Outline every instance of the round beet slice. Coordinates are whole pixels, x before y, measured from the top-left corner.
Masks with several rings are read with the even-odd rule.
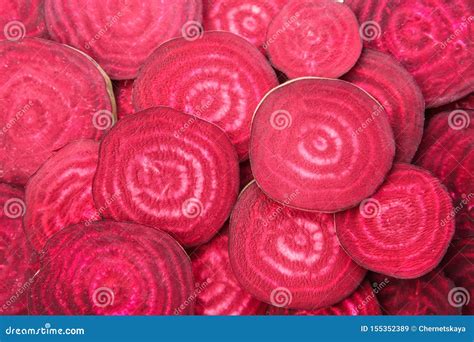
[[[456,288],[451,291],[449,296],[450,304],[454,306],[462,309],[463,314],[468,315],[474,315],[474,238],[472,234],[471,237],[453,241],[444,260],[444,271],[449,278],[453,280]]]
[[[246,187],[240,195],[230,220],[229,254],[232,268],[237,279],[245,289],[258,299],[276,306],[297,309],[315,309],[332,305],[342,300],[355,290],[364,277],[366,271],[353,262],[340,246],[335,233],[333,215],[321,213],[313,213],[300,211],[283,206],[267,197],[254,182]]]
[[[288,0],[230,0],[203,0],[203,25],[206,30],[213,30],[228,31],[245,38],[254,45],[263,51],[266,47],[265,41],[267,30],[271,20],[274,18]]]
[[[27,314],[27,298],[26,294],[31,284],[28,273],[29,267],[30,253],[22,226],[22,217],[25,211],[24,195],[22,190],[9,185],[0,183],[0,225],[1,225],[0,238],[0,315],[6,315]]]
[[[19,41],[26,37],[47,37],[47,32],[44,20],[44,0],[0,0],[0,6],[1,10],[0,15],[0,40],[5,39],[11,41]]]
[[[202,5],[201,0],[178,1],[172,0],[157,1],[117,0],[88,0],[86,5],[82,0],[72,0],[66,2],[62,0],[47,0],[45,4],[45,16],[48,30],[52,38],[59,42],[70,45],[85,52],[96,60],[102,66],[112,79],[126,80],[135,78],[140,67],[152,52],[162,43],[171,38],[179,36],[194,37],[202,27],[200,23],[202,13]]]
[[[383,107],[361,89],[345,81],[317,78],[301,78],[287,83],[272,90],[262,101],[256,110],[252,124],[252,134],[250,152],[250,159],[255,179],[264,192],[275,200],[296,208],[329,212],[341,210],[354,206],[373,193],[380,184],[391,167],[395,151],[393,135],[387,116]],[[299,194],[287,202],[287,196],[297,190]]]
[[[373,281],[385,281],[386,285],[376,294],[382,311],[386,315],[460,315],[460,309],[450,304],[449,296],[454,289],[454,285],[452,281],[444,276],[442,272],[434,271],[422,277],[414,279],[405,279],[387,278],[383,275],[379,274],[371,274],[370,277]]]
[[[38,168],[46,160],[58,149],[71,141],[83,138],[99,139],[107,129],[113,125],[115,111],[111,85],[107,77],[92,60],[83,54],[64,45],[36,38],[26,38],[20,42],[0,41],[0,85],[0,121],[4,127],[0,127],[0,179],[10,183],[25,184],[27,180]]]
[[[148,109],[122,119],[104,138],[101,144],[99,163],[94,181],[93,194],[97,208],[103,208],[102,216],[119,221],[131,221],[152,226],[169,232],[182,244],[186,246],[198,245],[208,241],[222,226],[229,215],[238,193],[239,181],[238,160],[233,146],[223,131],[216,126],[200,119],[165,107]],[[109,201],[114,196],[114,201]]]
[[[42,258],[40,271],[34,276],[29,306],[31,314],[39,315],[172,315],[192,294],[194,284],[189,258],[179,244],[167,234],[153,228],[134,224],[106,221],[89,224],[82,224],[68,227],[60,231],[48,242]],[[180,310],[180,314],[193,314],[192,301]]]
[[[337,78],[351,69],[357,61],[362,51],[362,43],[359,33],[359,26],[355,15],[347,5],[331,0],[290,0],[270,23],[266,38],[265,47],[272,63],[277,69],[283,72],[290,78],[305,76],[315,76]]]
[[[99,143],[91,140],[80,140],[69,144],[64,147],[42,165],[38,171],[29,179],[26,188],[25,198],[27,209],[24,219],[24,228],[30,242],[37,251],[41,250],[49,237],[56,232],[70,225],[82,222],[90,223],[101,218],[95,207],[92,195],[92,183],[98,161]]]
[[[365,49],[357,63],[343,78],[365,90],[374,97],[378,102],[382,104],[388,116],[394,135],[396,147],[395,161],[409,163],[413,158],[422,138],[424,121],[424,110],[425,108],[423,96],[417,84],[409,72],[405,69],[390,55],[369,49]]]
[[[434,177],[426,170],[407,164],[396,164],[388,176],[385,182],[372,197],[362,201],[359,207],[336,214],[336,229],[339,240],[346,251],[357,263],[370,270],[399,278],[415,278],[427,273],[436,267],[444,256],[454,232],[454,221],[450,215],[453,209],[449,195],[438,179]]]
[[[270,315],[290,315],[303,316],[326,315],[380,315],[381,313],[380,307],[373,289],[371,285],[368,281],[364,281],[357,290],[352,293],[351,295],[335,305],[315,310],[295,310],[279,307],[271,306],[267,313]]]
[[[114,91],[115,97],[117,105],[117,113],[118,119],[120,119],[135,112],[133,106],[132,102],[132,98],[133,80],[124,80],[120,81],[113,81]]]
[[[221,235],[217,236],[207,244],[200,246],[196,252],[192,255],[192,265],[194,277],[199,290],[196,297],[195,308],[195,313],[199,315],[247,315],[264,314],[268,305],[255,299],[247,292],[243,289],[235,277],[231,268],[229,259],[228,238],[228,234],[225,230]]]
[[[423,92],[427,107],[437,107],[461,98],[474,91],[474,69],[471,64],[474,57],[474,32],[471,15],[474,9],[474,3],[470,0],[348,0],[344,2],[356,13],[360,23],[360,33],[365,45],[393,55],[413,75]]]
[[[223,32],[206,32],[200,39],[194,40],[180,38],[169,41],[158,48],[142,68],[134,85],[133,102],[136,109],[140,110],[159,105],[168,106],[216,124],[226,132],[236,148],[240,160],[245,160],[248,154],[251,119],[256,106],[266,92],[279,84],[275,73],[262,54],[253,46],[244,39],[231,33]]]

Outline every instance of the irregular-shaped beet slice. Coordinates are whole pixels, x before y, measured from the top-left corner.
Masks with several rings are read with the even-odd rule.
[[[429,114],[434,114],[447,111],[452,111],[458,109],[465,109],[474,110],[474,93],[472,93],[461,99],[456,101],[437,108],[432,108],[429,112]]]
[[[133,80],[124,80],[120,81],[113,81],[114,91],[115,97],[117,105],[117,115],[119,119],[120,119],[135,112],[133,106],[132,102],[132,98]]]
[[[207,244],[200,246],[192,257],[192,265],[194,278],[197,283],[199,291],[196,297],[195,308],[195,313],[201,315],[247,315],[264,314],[268,305],[256,299],[243,289],[235,277],[231,268],[229,259],[228,238],[228,232],[224,231],[221,235],[217,236]]]
[[[253,46],[244,39],[231,33],[223,32],[206,32],[200,39],[192,40],[180,38],[169,41],[159,47],[143,66],[135,83],[133,93],[133,101],[136,109],[140,110],[159,105],[165,105],[214,123],[223,129],[228,135],[235,146],[240,159],[245,160],[248,154],[251,119],[255,108],[265,93],[278,84],[275,73],[262,54]]]
[[[22,217],[25,211],[24,195],[22,190],[9,185],[0,183],[0,223],[1,227],[0,234],[0,315],[6,315],[27,314],[27,298],[26,294],[31,284],[28,274],[30,252],[27,244],[27,240],[22,227]]]
[[[449,298],[453,306],[458,307],[462,309],[463,314],[470,315],[474,315],[474,236],[453,241],[444,260],[444,266],[443,270],[448,277],[453,280],[456,288],[450,292]]]
[[[203,25],[206,30],[219,30],[231,32],[245,38],[254,45],[263,51],[266,46],[265,42],[267,30],[271,20],[274,18],[288,0],[230,0],[203,0]]]
[[[357,61],[362,51],[362,43],[359,33],[359,26],[355,15],[347,5],[331,0],[290,0],[271,22],[268,29],[265,45],[272,64],[291,78],[306,76],[315,76],[337,78],[351,69]]]
[[[99,163],[94,181],[93,194],[97,209],[103,207],[102,216],[120,221],[130,221],[153,226],[171,233],[182,245],[191,246],[207,242],[222,226],[229,215],[238,193],[239,180],[237,156],[231,143],[223,131],[216,126],[200,119],[165,107],[148,109],[122,119],[104,138],[101,144]],[[112,197],[116,199],[109,203]]]
[[[428,107],[436,107],[459,99],[474,91],[474,69],[471,64],[474,57],[474,31],[471,16],[474,10],[474,3],[470,0],[348,0],[344,2],[353,9],[361,23],[360,32],[366,46],[392,54],[414,77],[421,88]]]
[[[250,162],[248,159],[247,161],[241,162],[240,165],[240,190],[241,190],[250,182],[254,179],[251,168]]]
[[[24,228],[30,242],[37,251],[41,250],[48,239],[56,232],[70,225],[82,222],[90,223],[101,218],[95,207],[92,195],[92,183],[98,161],[99,143],[91,140],[80,140],[70,143],[61,149],[41,166],[39,170],[30,178],[27,184],[25,197],[27,209],[24,219]]]
[[[395,161],[402,162],[410,162],[414,156],[423,135],[424,113],[425,106],[423,96],[418,86],[412,76],[390,55],[369,49],[365,49],[357,63],[343,78],[365,90],[374,97],[378,102],[382,104],[388,116],[393,131],[396,144],[396,148]]]
[[[36,38],[26,38],[20,42],[0,41],[0,85],[0,122],[4,125],[0,129],[0,179],[10,183],[25,184],[27,180],[52,153],[71,141],[83,138],[99,139],[107,128],[113,125],[115,111],[110,80],[92,60],[76,50],[61,44]]]
[[[315,309],[332,305],[342,300],[355,290],[364,277],[366,271],[353,262],[340,246],[335,233],[333,215],[300,211],[283,206],[267,197],[254,182],[247,186],[241,194],[233,211],[230,222],[229,252],[231,264],[236,277],[244,288],[259,300],[281,307],[300,309]]]
[[[287,83],[271,91],[262,101],[257,109],[253,120],[250,153],[250,158],[255,179],[264,192],[274,199],[287,205],[301,209],[323,211],[337,211],[351,207],[372,194],[381,183],[391,167],[395,151],[393,135],[387,116],[383,107],[361,89],[345,81],[316,78],[302,78]],[[298,195],[287,201],[287,197],[298,190]]]
[[[450,215],[453,209],[449,195],[438,179],[434,177],[426,170],[407,164],[396,164],[384,183],[372,197],[362,201],[359,207],[336,214],[336,229],[339,240],[346,251],[357,263],[370,270],[399,278],[415,278],[425,274],[432,270],[439,264],[447,249],[454,232],[454,221]]]
[[[56,234],[48,243],[41,261],[41,269],[34,277],[29,306],[31,313],[45,315],[172,315],[180,307],[179,314],[193,314],[193,301],[187,301],[192,294],[194,284],[189,258],[179,244],[167,234],[154,228],[133,224],[108,221],[100,221],[87,225],[83,224],[67,227]]]
[[[200,34],[201,27],[202,5],[201,0],[176,1],[172,0],[156,1],[88,0],[85,11],[83,0],[64,1],[60,0],[48,0],[45,5],[45,16],[49,33],[54,40],[70,45],[85,52],[96,60],[102,66],[112,79],[133,79],[137,76],[138,70],[144,62],[159,45],[171,38],[183,35],[191,39]]]
[[[452,281],[446,277],[439,271],[434,271],[422,277],[414,279],[398,279],[389,277],[388,280],[384,275],[378,274],[370,274],[370,278],[375,282],[385,281],[386,285],[376,294],[383,313],[387,315],[456,315],[460,314],[459,308],[452,306],[449,300],[449,294],[454,290],[454,285]]]
[[[346,298],[337,304],[324,308],[313,310],[295,310],[279,307],[271,306],[268,311],[268,315],[292,315],[303,316],[326,315],[380,315],[381,313],[380,307],[375,294],[370,283],[368,281],[364,281],[359,287],[359,288]]]
[[[0,40],[5,39],[11,41],[19,41],[26,37],[47,37],[47,32],[44,20],[44,0],[0,0],[0,6],[1,10],[0,15]]]

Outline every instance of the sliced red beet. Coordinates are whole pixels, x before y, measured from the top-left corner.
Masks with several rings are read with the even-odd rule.
[[[40,315],[172,315],[178,309],[180,314],[193,314],[192,292],[194,283],[189,258],[179,244],[167,234],[153,228],[134,224],[106,221],[100,221],[87,226],[83,224],[67,227],[55,235],[48,243],[41,261],[41,269],[34,277],[29,306],[31,314]]]
[[[456,288],[450,292],[449,298],[453,306],[458,307],[462,309],[463,314],[468,315],[474,315],[474,237],[472,237],[456,240],[454,240],[444,260],[444,271],[449,278],[453,280]]]
[[[45,3],[45,14],[48,30],[52,38],[59,42],[70,45],[85,52],[95,59],[102,66],[112,79],[132,79],[136,77],[138,70],[151,53],[162,43],[173,37],[199,33],[202,7],[201,0],[177,1],[173,0],[155,1],[145,1],[111,0],[107,1],[97,0],[89,0],[84,11],[84,2],[80,0],[65,1],[61,0],[50,0]]]
[[[458,109],[465,109],[474,110],[474,93],[472,93],[467,96],[461,99],[456,101],[437,108],[432,108],[429,112],[429,114],[434,114],[447,111],[452,111]]]
[[[270,23],[266,38],[265,47],[272,63],[275,67],[291,78],[306,76],[316,76],[337,78],[351,69],[357,61],[362,51],[362,43],[359,33],[359,26],[355,15],[347,5],[331,0],[290,0]]]
[[[388,278],[384,275],[378,274],[370,274],[370,278],[376,282],[384,281],[387,284],[376,294],[383,313],[387,315],[456,315],[460,314],[459,308],[452,306],[449,300],[449,295],[454,288],[453,282],[444,276],[442,272],[438,271],[434,271],[424,276],[414,279],[404,279]]]
[[[265,42],[267,30],[271,20],[274,18],[288,0],[230,0],[203,0],[203,23],[205,30],[213,30],[228,31],[245,38],[254,45],[264,51],[266,46]]]
[[[47,37],[47,32],[44,20],[44,0],[0,0],[0,6],[1,10],[0,15],[0,40],[5,39],[11,41],[19,41],[26,37]]]
[[[354,206],[373,193],[380,184],[391,167],[395,149],[392,131],[384,108],[361,89],[345,81],[316,78],[302,78],[287,83],[271,91],[260,103],[253,118],[250,158],[255,179],[264,192],[274,199],[286,205],[307,210],[327,211],[337,211]],[[298,195],[292,197],[290,202],[286,197],[298,190]]]
[[[115,97],[117,105],[117,112],[118,120],[126,116],[134,113],[134,110],[132,102],[132,96],[133,80],[125,80],[121,81],[113,81],[114,91]]]
[[[56,232],[70,225],[82,222],[90,223],[100,219],[100,214],[95,208],[92,195],[92,183],[98,161],[99,143],[91,140],[80,140],[69,144],[64,147],[42,165],[39,170],[28,180],[25,194],[27,210],[24,219],[24,228],[30,242],[37,251],[41,250],[49,237]]]
[[[332,305],[342,300],[355,290],[362,280],[366,271],[353,262],[340,246],[335,233],[333,215],[300,211],[283,206],[267,197],[254,182],[247,186],[241,194],[231,216],[230,225],[229,251],[231,264],[236,277],[243,287],[259,300],[281,307],[300,309],[315,309]]]
[[[241,190],[250,182],[254,179],[251,168],[250,162],[248,159],[247,161],[241,162],[240,165],[240,190]]]
[[[26,294],[31,284],[28,273],[30,254],[25,235],[22,226],[22,217],[25,211],[25,204],[23,191],[6,184],[0,184],[0,224],[1,228],[0,235],[0,315],[6,315],[27,314],[27,298]]]
[[[0,41],[0,85],[0,122],[4,125],[0,129],[0,179],[10,183],[24,184],[27,180],[52,153],[71,141],[83,138],[99,139],[107,128],[113,124],[115,111],[110,82],[107,77],[92,60],[81,53],[64,45],[36,38],[26,38],[20,42]]]
[[[152,226],[169,232],[181,243],[186,246],[198,245],[208,241],[222,226],[229,215],[238,193],[239,180],[237,156],[231,143],[223,131],[216,126],[200,119],[165,107],[149,109],[124,118],[105,136],[101,144],[99,163],[94,181],[93,194],[97,209],[103,207],[103,216],[120,221],[131,221]],[[112,197],[117,198],[110,203]]]
[[[265,93],[278,84],[275,73],[261,53],[244,39],[228,32],[206,32],[200,39],[194,40],[183,38],[171,40],[159,47],[142,68],[134,86],[133,95],[134,106],[138,110],[160,105],[168,106],[211,122],[222,128],[228,135],[235,146],[240,159],[245,160],[248,154],[251,119],[256,106]]]
[[[366,46],[391,54],[404,65],[415,78],[421,88],[428,107],[436,107],[459,99],[474,91],[474,69],[471,64],[474,57],[474,30],[472,24],[472,15],[474,8],[474,3],[470,0],[346,0],[345,2],[356,14],[361,24],[360,32]]]
[[[195,313],[199,315],[246,315],[265,314],[268,305],[254,298],[242,288],[234,275],[230,265],[228,243],[228,232],[224,231],[221,235],[217,236],[208,243],[200,247],[192,257],[192,266],[195,281],[199,290],[196,297],[195,308]]]
[[[370,270],[399,278],[415,278],[423,275],[434,269],[438,265],[445,253],[454,232],[454,221],[451,215],[453,209],[449,195],[438,179],[434,177],[426,170],[407,164],[396,164],[388,176],[385,182],[372,197],[362,201],[359,207],[336,214],[336,229],[339,240],[346,251],[357,263]]]
[[[272,306],[268,310],[268,315],[290,315],[303,316],[326,315],[380,315],[381,313],[380,307],[375,294],[370,283],[368,281],[364,281],[357,290],[352,293],[351,295],[335,305],[315,310],[295,310]]]
[[[418,86],[412,76],[390,55],[369,49],[365,49],[355,67],[350,70],[343,78],[365,90],[374,97],[378,102],[382,104],[388,116],[394,134],[396,145],[395,161],[402,162],[410,162],[414,156],[423,135],[424,113],[425,106],[423,96]]]

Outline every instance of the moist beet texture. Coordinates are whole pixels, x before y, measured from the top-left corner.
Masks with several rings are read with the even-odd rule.
[[[0,0],[0,6],[1,10],[0,15],[0,28],[2,28],[0,35],[0,40],[4,39],[14,41],[18,41],[26,37],[32,37],[47,38],[48,36],[44,19],[44,0]]]

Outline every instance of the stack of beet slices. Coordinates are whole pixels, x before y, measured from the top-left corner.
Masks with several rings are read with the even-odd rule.
[[[474,314],[474,33],[472,0],[188,0],[184,1],[92,0],[0,0],[0,288],[0,315],[70,315],[455,315]]]

